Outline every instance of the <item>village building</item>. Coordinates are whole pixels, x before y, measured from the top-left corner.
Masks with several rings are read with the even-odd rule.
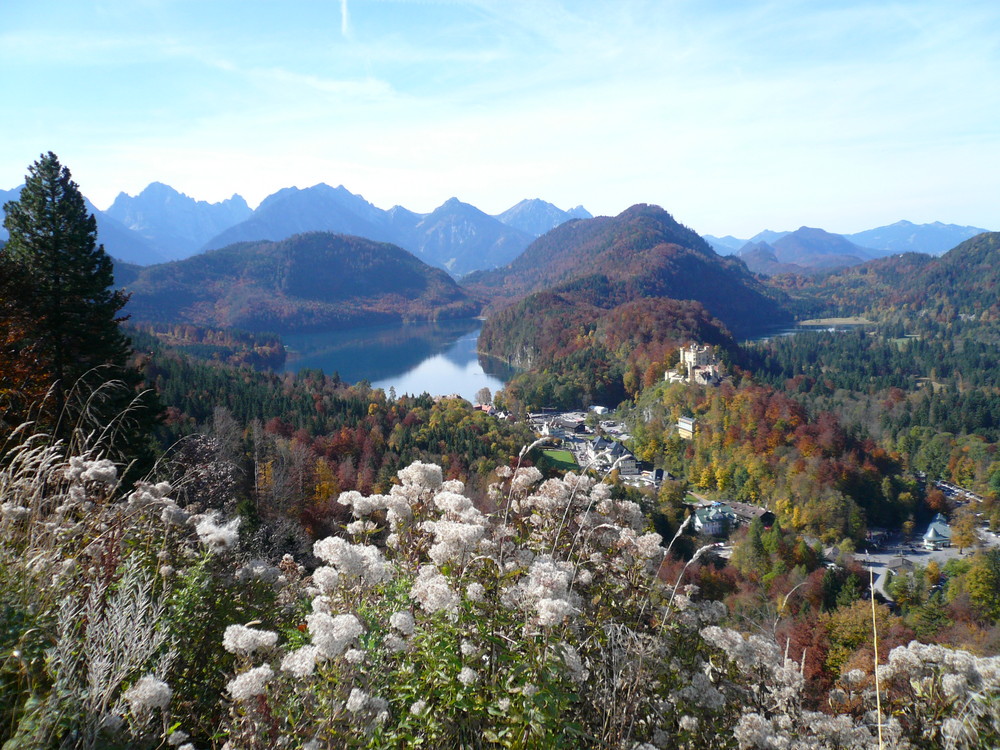
[[[540,435],[547,437],[581,436],[588,432],[583,414],[567,413],[553,416],[532,415],[532,423]]]
[[[696,420],[691,417],[680,417],[676,425],[679,436],[684,439],[693,439],[696,425]]]
[[[695,508],[693,525],[697,532],[705,535],[718,537],[727,536],[731,530],[739,524],[739,520],[732,507],[724,503],[715,503],[711,505]]]
[[[775,515],[764,508],[736,501],[718,501],[699,505],[694,508],[695,517],[693,523],[695,530],[701,533],[712,536],[726,536],[735,529],[759,519],[766,529],[771,528],[776,520]]]
[[[933,518],[927,530],[923,536],[923,545],[925,549],[932,550],[937,550],[946,547],[950,547],[952,533],[946,518],[943,514],[938,513]]]
[[[602,461],[617,469],[620,475],[627,476],[637,475],[639,471],[638,463],[635,457],[621,442],[607,438],[603,436],[599,436],[588,445],[588,456],[591,461]]]
[[[736,515],[741,523],[750,524],[754,519],[759,519],[764,527],[768,529],[772,527],[776,519],[775,514],[767,509],[757,506],[735,501],[730,501],[729,506]]]
[[[879,547],[886,543],[891,536],[891,532],[889,529],[878,527],[869,527],[866,533],[866,545],[873,547]]]

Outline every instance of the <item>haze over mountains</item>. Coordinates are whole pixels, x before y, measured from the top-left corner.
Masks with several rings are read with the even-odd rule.
[[[147,267],[118,263],[116,281],[133,295],[127,311],[140,321],[187,322],[202,325],[285,332],[344,328],[380,322],[428,320],[474,316],[486,309],[491,320],[484,331],[486,349],[512,360],[528,361],[539,351],[553,350],[551,330],[579,331],[600,323],[613,338],[616,321],[657,320],[672,330],[708,330],[720,325],[737,337],[787,322],[812,303],[793,300],[783,285],[773,285],[750,272],[754,262],[771,264],[770,271],[803,269],[796,261],[813,263],[812,295],[818,300],[828,294],[853,298],[854,270],[868,280],[882,279],[882,268],[893,279],[885,291],[898,295],[906,288],[927,289],[936,286],[930,277],[917,281],[924,268],[952,268],[961,248],[989,239],[992,259],[994,234],[983,234],[940,257],[911,253],[869,259],[873,252],[819,229],[804,228],[743,250],[742,258],[718,255],[704,239],[657,206],[638,204],[616,216],[567,221],[534,241],[505,266],[468,274],[459,287],[454,279],[394,244],[328,232],[301,233],[282,241],[237,242],[181,260]],[[452,200],[428,216],[445,223],[450,212],[468,212],[464,204]],[[398,208],[389,213],[410,225],[413,219]],[[873,288],[859,299],[869,302],[885,290]],[[979,279],[992,278],[985,268],[976,272]],[[983,298],[981,309],[994,304]]]
[[[705,239],[721,254],[736,254],[755,272],[770,275],[789,272],[812,273],[832,268],[855,265],[873,259],[906,252],[917,252],[932,255],[941,255],[969,238],[988,231],[981,228],[937,222],[919,225],[903,220],[890,225],[852,234],[840,235],[804,226],[794,232],[765,230],[746,241],[732,236],[718,237],[706,235]]]
[[[121,192],[105,213],[145,239],[158,248],[171,260],[187,257],[200,251],[207,239],[250,217],[253,212],[241,196],[235,195],[228,200],[213,204],[191,198],[162,183],[153,182],[135,197]]]
[[[321,231],[353,235],[398,245],[428,263],[459,277],[473,270],[503,265],[518,255],[535,237],[570,219],[591,216],[582,206],[567,212],[541,200],[526,200],[495,218],[453,197],[431,213],[420,214],[399,206],[383,211],[345,188],[320,184],[304,189],[289,187],[270,195],[253,211],[239,195],[217,204],[196,201],[160,183],[153,183],[137,196],[120,194],[106,213],[140,235],[170,259],[180,259],[207,250],[221,248],[237,242],[269,240],[279,241],[304,232]],[[133,256],[122,258],[131,262],[149,263]]]
[[[882,255],[879,251],[859,246],[841,235],[833,234],[817,228],[802,227],[794,232],[783,233],[772,241],[761,240],[747,243],[737,253],[751,271],[768,275],[792,272],[814,272],[835,268],[857,265]]]
[[[819,275],[798,286],[794,292],[819,301],[821,309],[835,307],[843,315],[861,314],[870,309],[895,308],[918,310],[943,322],[965,320],[988,322],[1000,321],[1000,296],[995,292],[1000,285],[1000,232],[987,232],[965,241],[938,257],[913,253],[882,257],[856,267],[843,268]],[[815,310],[800,307],[801,316],[811,317]]]
[[[514,260],[534,239],[569,220],[592,217],[581,205],[566,211],[539,199],[524,200],[500,214],[490,215],[453,197],[430,213],[421,214],[397,205],[384,211],[342,186],[334,187],[321,183],[305,189],[290,187],[277,191],[252,210],[239,194],[217,203],[196,200],[156,181],[134,196],[121,192],[105,212],[88,203],[98,222],[99,239],[114,258],[143,266],[174,260],[238,242],[267,240],[278,241],[303,232],[322,231],[360,236],[398,245],[434,267],[442,268],[458,279],[474,271],[500,267]],[[738,254],[752,271],[769,275],[785,272],[812,273],[893,254],[912,251],[938,255],[986,229],[937,222],[919,225],[905,221],[848,235],[838,235],[805,226],[794,232],[766,230],[748,239],[705,235],[705,240],[721,255]],[[21,188],[0,191],[0,204],[18,197]],[[6,231],[0,228],[0,241],[6,239]]]

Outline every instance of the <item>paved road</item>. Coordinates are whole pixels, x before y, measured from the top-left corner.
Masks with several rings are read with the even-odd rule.
[[[883,575],[888,564],[903,558],[916,566],[926,567],[931,560],[936,561],[942,568],[951,559],[965,559],[972,556],[978,548],[1000,547],[1000,536],[984,530],[979,530],[979,545],[974,548],[968,548],[960,552],[958,548],[952,547],[932,551],[924,549],[917,544],[911,545],[901,545],[898,539],[874,552],[862,550],[855,554],[855,559],[865,567],[873,572],[876,578],[876,588],[885,596]]]

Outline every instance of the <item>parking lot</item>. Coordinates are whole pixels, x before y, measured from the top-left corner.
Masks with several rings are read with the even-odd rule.
[[[876,589],[885,596],[884,577],[890,564],[897,563],[902,558],[915,567],[925,568],[933,560],[943,568],[949,560],[970,558],[980,548],[1000,547],[1000,536],[981,528],[978,532],[979,542],[978,546],[960,551],[957,547],[947,547],[936,550],[926,550],[921,545],[919,539],[911,543],[904,543],[900,535],[878,549],[860,550],[854,555],[855,560],[874,573],[876,579]]]

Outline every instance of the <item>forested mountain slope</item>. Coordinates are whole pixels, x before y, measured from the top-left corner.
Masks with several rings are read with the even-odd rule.
[[[909,253],[879,259],[854,267],[812,277],[788,275],[771,279],[771,285],[789,294],[798,316],[873,313],[900,311],[933,316],[942,322],[960,315],[973,316],[984,321],[1000,319],[1000,302],[996,291],[1000,286],[1000,233],[982,233],[962,243],[938,258],[916,253]]]
[[[384,322],[473,316],[479,309],[444,271],[431,268],[401,248],[356,237],[323,233],[307,233],[279,242],[242,243],[179,261],[142,269],[126,287],[132,294],[127,310],[138,321],[187,322],[211,326],[287,332]]]
[[[733,330],[739,332],[789,319],[789,315],[737,258],[720,258],[700,236],[677,222],[661,207],[639,204],[616,216],[568,222],[535,241],[515,260],[504,268],[470,275],[465,285],[470,291],[492,301],[494,307],[544,289],[575,295],[606,310],[632,300],[649,297],[696,300]]]

